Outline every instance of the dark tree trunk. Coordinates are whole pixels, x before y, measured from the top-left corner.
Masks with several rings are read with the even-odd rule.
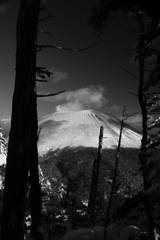
[[[99,143],[97,159],[94,160],[92,176],[90,191],[89,201],[88,206],[87,212],[89,219],[89,225],[91,226],[93,225],[94,217],[95,206],[97,193],[98,183],[99,178],[99,174],[101,159],[102,150],[103,134],[103,126],[101,126],[100,129],[99,139]]]
[[[143,20],[141,14],[137,14],[138,18],[140,34],[137,50],[137,52],[139,55],[139,82],[138,95],[139,103],[141,108],[142,116],[142,136],[141,147],[141,151],[144,152],[146,151],[147,140],[148,132],[148,127],[147,122],[148,118],[147,113],[147,103],[143,88],[144,88],[144,63],[145,57],[142,55],[144,55],[143,50],[145,48],[145,44],[143,36],[144,32]],[[151,209],[151,205],[149,200],[147,198],[145,201],[145,208],[148,224],[148,228],[149,236],[150,240],[154,240],[154,220],[152,216],[153,210],[153,206]],[[144,191],[148,190],[151,186],[149,182],[147,180],[147,174],[149,173],[142,171],[143,177]],[[145,156],[139,155],[139,159],[142,166],[144,166],[145,165],[147,160]]]
[[[95,181],[94,183],[95,179],[95,168],[97,159],[94,159],[92,172],[92,176],[90,190],[89,200],[87,210],[87,214],[89,218],[91,214],[92,200],[93,202],[94,193]]]
[[[32,106],[35,106],[33,95],[35,95],[35,76],[36,54],[37,26],[40,4],[40,0],[21,0],[19,13],[17,23],[17,39],[16,62],[16,73],[14,95],[13,93],[12,111],[11,128],[9,138],[8,152],[6,169],[5,180],[5,187],[3,199],[2,219],[2,240],[6,240],[10,239],[15,240],[24,240],[24,234],[23,230],[27,188],[28,180],[28,172],[29,168],[32,132],[32,122],[30,118]]]
[[[106,239],[107,231],[107,226],[109,225],[110,221],[110,214],[112,203],[113,196],[116,182],[118,168],[119,158],[120,151],[121,145],[122,134],[123,128],[123,122],[125,109],[124,109],[122,117],[121,124],[119,139],[118,144],[116,155],[114,171],[112,184],[111,186],[111,190],[108,204],[107,209],[107,211],[105,221],[104,232],[103,239]]]

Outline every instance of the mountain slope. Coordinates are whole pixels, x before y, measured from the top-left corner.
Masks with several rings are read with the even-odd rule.
[[[104,114],[100,112],[93,110],[82,110],[84,111],[64,112],[58,112],[42,117],[39,121],[39,126],[41,129],[38,145],[39,155],[41,156],[49,151],[53,151],[57,149],[62,149],[66,147],[79,147],[77,146],[93,147],[97,148],[98,146],[100,126],[104,126],[104,131],[103,148],[113,148],[117,147],[120,129],[120,125],[121,121],[117,118],[111,115]],[[141,135],[135,131],[128,125],[124,127],[122,139],[122,147],[131,148],[139,148],[141,141]]]

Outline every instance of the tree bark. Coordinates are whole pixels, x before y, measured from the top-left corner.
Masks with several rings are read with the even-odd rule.
[[[24,228],[23,230],[26,202],[26,198],[28,179],[28,174],[30,157],[32,130],[32,125],[30,117],[32,107],[34,104],[33,96],[35,91],[35,76],[36,54],[37,26],[38,18],[39,14],[40,0],[21,0],[20,4],[20,8],[17,21],[17,38],[16,61],[16,70],[15,85],[12,104],[11,131],[10,129],[8,152],[5,179],[5,186],[3,199],[2,220],[2,230],[1,232],[2,240],[6,240],[10,239],[15,240],[24,240]]]
[[[147,139],[148,134],[147,117],[147,107],[146,96],[145,98],[143,87],[144,89],[144,63],[145,57],[142,55],[144,55],[143,50],[145,48],[145,44],[143,36],[144,32],[143,20],[141,14],[137,13],[138,19],[140,34],[137,50],[137,52],[139,55],[139,82],[138,95],[139,103],[141,108],[142,116],[142,136],[141,147],[141,151],[144,152],[146,151]],[[146,198],[145,203],[145,208],[148,224],[148,231],[150,240],[154,240],[154,220],[152,216],[153,207],[151,210],[151,206],[150,203]],[[151,186],[149,182],[147,180],[147,173],[142,170],[143,180],[144,187],[144,191],[148,190]],[[145,165],[147,160],[145,156],[139,155],[139,159],[142,166],[144,166]]]

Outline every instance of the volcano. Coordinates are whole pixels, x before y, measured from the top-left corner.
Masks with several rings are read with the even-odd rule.
[[[74,148],[81,146],[86,147],[90,147],[97,148],[99,139],[100,126],[104,127],[103,137],[104,135],[103,144],[103,148],[117,148],[118,142],[120,132],[121,120],[111,115],[102,113],[98,111],[92,110],[84,110],[82,111],[58,112],[42,117],[39,121],[39,128],[41,129],[39,138],[38,147],[38,151],[40,156],[44,155],[50,151],[54,151],[57,149],[63,149],[67,147]],[[130,126],[125,123],[123,130],[121,146],[125,148],[139,148],[141,143],[141,135],[134,129]]]

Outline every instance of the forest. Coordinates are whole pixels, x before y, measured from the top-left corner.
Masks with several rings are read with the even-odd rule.
[[[109,29],[109,24],[119,14],[124,15],[127,21],[128,17],[132,18],[134,26],[128,26],[129,30],[136,31],[137,39],[134,46],[136,53],[134,61],[138,61],[138,76],[123,67],[124,74],[128,74],[137,79],[138,93],[132,93],[138,100],[142,116],[142,137],[140,149],[130,148],[126,149],[121,146],[121,142],[125,125],[125,121],[129,116],[124,105],[122,116],[118,142],[115,149],[103,149],[103,125],[100,129],[98,149],[83,147],[59,149],[49,152],[44,156],[39,156],[37,147],[41,130],[38,126],[37,107],[37,98],[61,95],[62,91],[44,95],[37,93],[36,88],[36,81],[46,84],[47,80],[52,74],[47,67],[37,67],[37,53],[43,51],[47,48],[57,48],[61,51],[85,51],[96,46],[95,44],[82,49],[59,47],[51,45],[41,45],[37,44],[38,23],[52,17],[49,15],[43,19],[39,18],[41,11],[48,11],[46,1],[36,0],[20,0],[20,6],[17,18],[16,39],[16,73],[12,104],[11,126],[7,151],[7,163],[0,168],[3,183],[0,192],[1,203],[0,208],[1,240],[21,240],[25,239],[44,240],[50,239],[61,240],[89,239],[124,240],[135,239],[158,240],[160,236],[160,156],[159,148],[160,144],[160,134],[158,130],[160,126],[160,94],[159,90],[160,74],[160,2],[156,0],[99,0],[96,7],[94,6],[87,24],[94,29],[97,38],[103,38],[103,33]],[[153,122],[148,123],[148,114],[153,114],[157,117]],[[152,62],[152,67],[147,69],[145,63],[149,58]]]

